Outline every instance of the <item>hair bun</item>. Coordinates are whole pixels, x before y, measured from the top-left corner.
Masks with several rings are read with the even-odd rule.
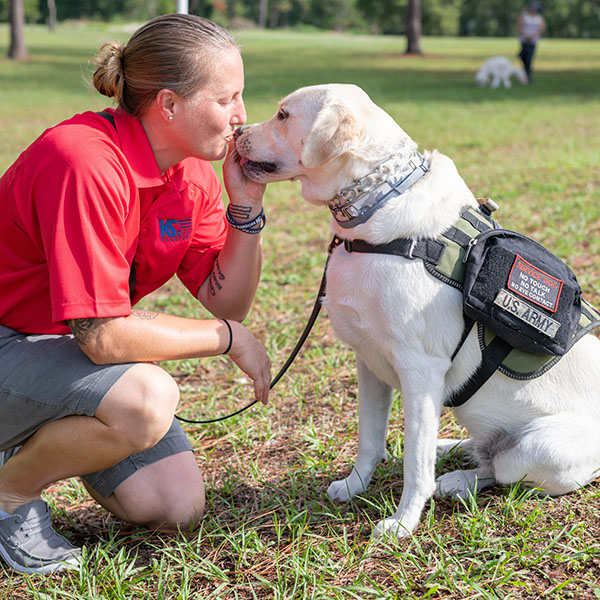
[[[95,59],[96,69],[93,76],[93,83],[98,92],[108,97],[113,97],[120,102],[123,93],[124,77],[123,58],[125,47],[121,42],[109,41],[102,45]]]

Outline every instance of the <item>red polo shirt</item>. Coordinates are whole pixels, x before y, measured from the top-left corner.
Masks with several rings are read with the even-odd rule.
[[[21,155],[0,180],[0,324],[25,333],[68,333],[67,319],[129,315],[133,304],[169,280],[175,272],[194,296],[211,270],[217,254],[224,244],[227,232],[220,182],[209,162],[188,158],[161,175],[147,137],[139,120],[118,110],[106,109],[114,116],[115,126],[93,111],[80,114],[46,131]],[[129,286],[134,263],[135,285]]]

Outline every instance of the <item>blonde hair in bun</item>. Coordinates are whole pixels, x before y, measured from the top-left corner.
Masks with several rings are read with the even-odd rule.
[[[227,31],[213,22],[198,16],[183,14],[167,14],[151,20],[136,31],[125,46],[116,42],[108,42],[102,46],[96,60],[96,69],[92,82],[101,94],[115,98],[123,111],[140,118],[161,89],[168,89],[187,99],[208,83],[218,65],[219,57],[232,49],[239,49],[235,41]]]
[[[98,92],[108,97],[114,97],[120,104],[123,93],[124,81],[123,64],[124,44],[110,40],[102,45],[95,59],[96,70],[93,76],[93,83]]]

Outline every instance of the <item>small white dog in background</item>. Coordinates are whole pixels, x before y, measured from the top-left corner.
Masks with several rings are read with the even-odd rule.
[[[527,85],[529,81],[524,69],[516,67],[504,56],[495,56],[485,61],[483,65],[475,75],[475,79],[481,88],[489,84],[490,88],[497,89],[501,83],[507,88],[512,87],[511,78],[514,75],[523,85]]]

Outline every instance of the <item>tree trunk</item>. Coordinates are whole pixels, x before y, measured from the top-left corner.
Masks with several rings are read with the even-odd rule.
[[[268,0],[260,0],[259,11],[259,27],[263,29],[266,28],[267,22],[268,4]]]
[[[48,26],[50,31],[55,31],[57,26],[57,16],[56,5],[55,0],[47,0],[48,14]]]
[[[406,31],[407,43],[406,54],[422,54],[420,47],[421,27],[421,0],[408,0],[406,18]]]
[[[11,0],[10,7],[10,46],[8,54],[8,58],[18,60],[27,58],[27,53],[24,35],[25,20],[24,5],[24,0]]]

